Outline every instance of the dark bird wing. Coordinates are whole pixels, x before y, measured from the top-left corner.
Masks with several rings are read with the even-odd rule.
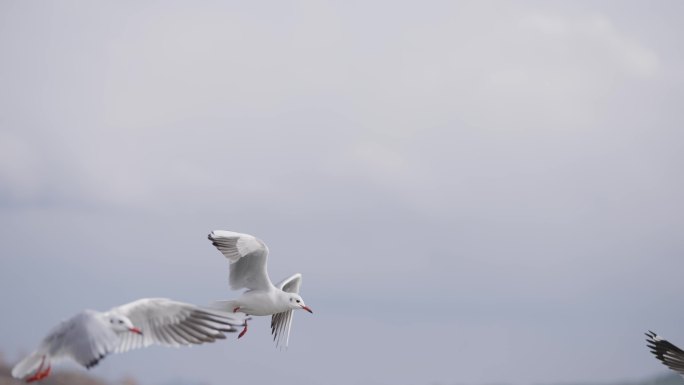
[[[651,331],[646,333],[647,339],[647,345],[656,358],[669,368],[684,376],[684,351],[655,333]]]

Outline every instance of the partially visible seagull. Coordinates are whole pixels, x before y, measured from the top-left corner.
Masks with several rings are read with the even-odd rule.
[[[645,333],[648,338],[645,340],[648,342],[647,346],[651,349],[651,353],[655,355],[657,359],[669,368],[684,376],[684,351],[655,333],[651,331]]]
[[[312,313],[299,294],[302,280],[302,275],[298,273],[293,275],[274,286],[267,273],[267,265],[268,249],[264,242],[251,235],[228,231],[216,230],[209,234],[208,238],[212,243],[230,262],[230,272],[229,277],[230,285],[233,290],[248,289],[237,299],[229,301],[218,301],[218,306],[221,310],[246,313],[247,315],[262,316],[272,315],[271,326],[273,336],[276,346],[287,347],[292,322],[293,310],[302,309]],[[237,338],[241,338],[247,331],[247,322]]]
[[[240,314],[230,314],[185,303],[161,298],[149,298],[135,301],[104,312],[85,310],[62,322],[47,335],[36,350],[13,367],[11,376],[31,382],[42,380],[50,374],[52,364],[63,359],[71,359],[89,370],[110,353],[118,353],[155,344],[174,347],[186,345],[207,343],[226,338],[222,332],[235,332],[237,326],[246,326],[246,318]]]

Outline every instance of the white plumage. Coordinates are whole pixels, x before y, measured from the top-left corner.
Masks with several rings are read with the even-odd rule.
[[[17,364],[12,371],[13,376],[30,382],[43,379],[49,375],[52,364],[63,359],[71,359],[87,368],[91,368],[110,353],[119,353],[155,344],[165,346],[180,346],[212,342],[225,338],[223,332],[235,332],[237,326],[243,326],[247,323],[243,314],[230,314],[185,303],[161,298],[142,299],[102,312],[85,310],[56,326],[43,340],[36,350]]]
[[[272,315],[271,328],[277,346],[283,346],[287,347],[292,323],[292,310],[303,309],[311,313],[311,309],[305,305],[299,293],[301,287],[302,275],[298,273],[293,275],[274,286],[268,275],[267,268],[268,248],[264,242],[251,235],[221,230],[215,230],[209,234],[208,238],[212,243],[230,262],[229,282],[232,289],[248,289],[240,297],[234,300],[218,302],[218,306],[224,311],[242,312],[250,315],[263,316]],[[242,337],[247,330],[247,325],[237,338]]]

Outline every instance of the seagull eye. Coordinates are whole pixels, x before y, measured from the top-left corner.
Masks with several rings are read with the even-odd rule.
[[[124,322],[121,320],[119,320],[118,323],[121,324]]]
[[[298,303],[302,302],[300,300],[296,300],[297,304]]]

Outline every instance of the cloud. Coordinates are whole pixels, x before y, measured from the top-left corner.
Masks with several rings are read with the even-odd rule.
[[[529,28],[545,35],[561,46],[575,42],[586,46],[586,49],[597,55],[590,58],[582,57],[582,59],[588,59],[596,61],[605,60],[614,64],[614,68],[621,70],[625,75],[641,78],[649,78],[657,75],[659,68],[659,62],[658,55],[650,49],[640,44],[623,31],[618,30],[612,21],[604,15],[598,14],[584,15],[576,18],[541,12],[531,12],[521,18],[520,25],[524,28]],[[566,51],[566,55],[572,55],[572,51]]]

